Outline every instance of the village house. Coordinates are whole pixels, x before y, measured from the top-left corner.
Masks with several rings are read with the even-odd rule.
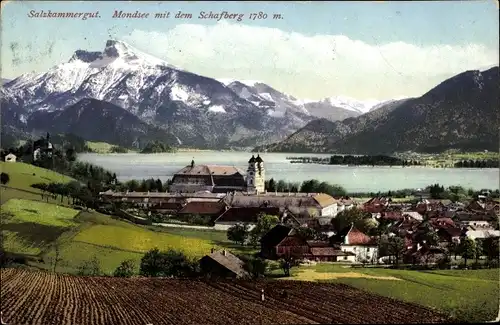
[[[439,218],[435,218],[429,219],[429,224],[437,234],[439,238],[438,243],[440,247],[447,247],[451,244],[454,243],[458,244],[460,242],[460,238],[464,235],[464,230],[457,226],[454,221],[450,218],[444,217]]]
[[[354,201],[351,199],[342,197],[337,200],[337,213],[339,213],[345,210],[347,210],[351,209],[355,207]]]
[[[417,201],[417,202],[413,210],[423,215],[424,215],[429,212],[440,211],[445,211],[446,209],[442,202],[440,200],[428,199],[424,199]]]
[[[211,221],[215,221],[219,216],[229,209],[226,204],[222,201],[213,202],[197,201],[189,201],[175,214],[178,216],[192,216],[196,215],[202,217],[209,217]]]
[[[418,221],[423,221],[423,217],[419,212],[413,211],[406,211],[401,213],[403,218],[408,217]]]
[[[251,275],[245,270],[243,261],[231,253],[226,250],[218,251],[212,249],[210,254],[203,257],[199,260],[200,267],[203,273],[207,276],[213,278],[227,278],[242,279],[247,278]]]
[[[481,230],[466,230],[465,235],[469,238],[474,240],[479,239],[484,239],[489,237],[493,237],[497,238],[500,237],[500,231],[498,230],[488,229],[485,229]]]
[[[276,260],[280,258],[293,258],[302,259],[304,256],[309,254],[309,246],[306,240],[299,235],[293,228],[282,225],[276,225],[263,236],[260,241],[261,245],[261,249],[260,253],[261,257],[272,260]]]
[[[494,229],[492,221],[494,220],[494,217],[487,213],[481,213],[465,211],[459,211],[461,212],[456,212],[453,218],[458,227],[473,227],[474,230],[479,228],[484,229]]]
[[[380,197],[376,197],[372,198],[363,204],[363,208],[362,209],[367,212],[374,213],[379,213],[385,210],[389,205],[392,201],[390,198]]]
[[[344,252],[349,252],[355,254],[354,261],[360,262],[365,261],[375,262],[378,257],[378,246],[375,240],[357,229],[353,224],[341,230],[337,235],[331,237],[330,241],[332,245],[340,245],[340,249]],[[350,260],[346,255],[343,259]]]
[[[4,160],[6,161],[4,162],[16,162],[17,158],[13,153],[10,153],[6,155]]]
[[[338,261],[355,262],[355,254],[351,252],[345,251],[335,247],[330,246],[330,242],[320,241],[306,240],[299,235],[293,228],[282,225],[277,225],[262,237],[261,242],[261,257],[274,260],[282,258],[287,259],[307,260],[320,262],[327,261],[334,262]]]
[[[332,218],[338,213],[337,202],[334,198],[329,195],[322,193],[302,193],[280,192],[271,192],[254,194],[242,192],[229,193],[225,198],[226,203],[232,207],[274,207],[285,208],[298,219],[307,218],[317,218],[321,224],[326,224],[330,223]]]

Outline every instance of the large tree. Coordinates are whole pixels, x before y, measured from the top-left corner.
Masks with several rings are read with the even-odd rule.
[[[272,215],[261,214],[258,219],[256,226],[250,231],[250,240],[251,244],[255,247],[257,246],[261,238],[272,228],[279,223],[279,217]]]
[[[227,230],[227,239],[234,242],[239,244],[244,245],[249,236],[249,225],[247,224],[243,224],[239,223],[231,227]]]
[[[365,225],[365,219],[371,218],[370,213],[364,211],[358,208],[354,207],[350,209],[344,210],[337,214],[335,218],[332,218],[332,223],[337,231],[339,231],[353,224],[357,228],[362,232],[366,232]]]
[[[151,277],[165,276],[188,277],[198,274],[198,263],[188,258],[184,253],[171,249],[164,252],[159,251],[156,247],[146,253],[141,259],[140,270],[140,275]]]
[[[379,256],[385,256],[394,257],[394,261],[397,267],[399,265],[399,261],[406,250],[404,239],[400,237],[396,236],[390,236],[384,235],[379,238],[378,244]]]
[[[466,267],[467,265],[467,260],[475,257],[476,253],[476,248],[475,241],[469,238],[466,238],[462,239],[460,244],[459,246],[459,250],[460,254],[464,260],[464,263]]]
[[[489,262],[496,260],[498,261],[500,253],[499,250],[499,239],[500,238],[489,235],[482,242],[483,247],[483,251],[487,258]]]

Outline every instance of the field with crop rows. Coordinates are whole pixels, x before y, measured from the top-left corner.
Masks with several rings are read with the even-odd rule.
[[[128,279],[104,277],[81,277],[16,269],[2,269],[0,299],[5,323],[18,325],[77,324],[95,325],[100,324],[121,324],[125,325],[154,324],[259,324],[368,323],[442,323],[448,321],[445,317],[429,309],[372,294],[341,284],[334,284],[279,281],[258,281],[254,282],[228,281],[208,282],[197,280],[146,278]],[[260,289],[265,289],[265,302],[260,301]]]
[[[136,252],[145,252],[155,247],[161,250],[174,249],[179,249],[189,256],[196,257],[204,256],[214,246],[209,241],[157,232],[147,230],[136,226],[132,227],[121,227],[105,225],[95,225],[78,233],[74,240],[80,242],[91,244],[103,247],[109,247]]]

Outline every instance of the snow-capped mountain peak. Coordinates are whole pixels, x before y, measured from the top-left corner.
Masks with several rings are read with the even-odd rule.
[[[215,79],[220,82],[226,86],[230,85],[231,83],[238,82],[246,86],[253,87],[258,84],[265,84],[264,82],[257,80],[242,80],[227,78],[222,78],[218,79]]]
[[[163,60],[157,58],[145,53],[122,41],[114,40],[108,40],[104,49],[102,52],[95,51],[91,52],[83,50],[77,50],[71,58],[68,63],[74,63],[81,62],[90,64],[90,67],[94,68],[105,66],[112,63],[116,64],[129,65],[131,69],[133,67],[148,65],[153,66],[166,66],[173,67]]]
[[[363,101],[344,96],[336,96],[330,97],[322,100],[327,102],[333,106],[342,108],[348,110],[355,111],[363,114],[369,111],[373,107],[383,101],[377,100],[365,100]]]

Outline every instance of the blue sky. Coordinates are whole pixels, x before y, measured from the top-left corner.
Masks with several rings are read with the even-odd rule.
[[[76,49],[102,50],[107,39],[111,37],[123,40],[145,52],[155,55],[189,71],[217,78],[252,79],[262,80],[279,89],[303,98],[318,98],[341,95],[364,99],[419,95],[447,77],[468,69],[478,69],[498,64],[498,6],[493,0],[463,2],[457,1],[429,2],[272,2],[162,2],[102,1],[60,2],[16,1],[2,5],[2,41],[1,56],[2,78],[12,78],[31,71],[43,72],[55,65],[68,60]],[[114,10],[147,12],[152,14],[166,11],[192,13],[194,19],[112,19]],[[61,12],[99,12],[101,19],[88,19],[28,18],[29,10]],[[224,10],[233,13],[244,13],[246,18],[241,22],[220,22],[197,19],[200,11],[219,13]],[[248,14],[261,11],[271,15],[277,13],[282,14],[283,19],[247,20]]]

